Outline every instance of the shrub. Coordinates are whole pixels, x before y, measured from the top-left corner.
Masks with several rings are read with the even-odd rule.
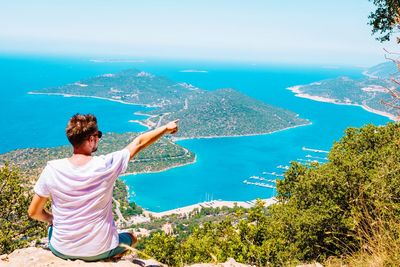
[[[43,237],[45,234],[46,226],[44,225],[29,219],[27,213],[28,207],[32,196],[22,185],[22,181],[18,169],[6,165],[0,168],[0,232],[0,254],[8,253],[18,248],[26,247],[30,241]]]

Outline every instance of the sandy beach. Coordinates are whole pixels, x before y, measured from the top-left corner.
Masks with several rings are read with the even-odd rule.
[[[199,203],[170,210],[162,212],[154,212],[146,210],[144,212],[145,216],[150,216],[158,218],[174,214],[183,215],[189,214],[191,212],[195,209],[210,208],[216,208],[227,207],[232,208],[236,205],[240,207],[246,208],[250,208],[254,206],[257,200],[247,201],[230,201],[214,200],[212,201]],[[268,199],[262,199],[267,207],[277,202],[275,198],[270,198]]]

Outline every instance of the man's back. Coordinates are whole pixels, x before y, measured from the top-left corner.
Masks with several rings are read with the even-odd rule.
[[[54,218],[53,223],[53,233],[51,241],[51,245],[58,251],[66,255],[85,256],[90,256],[100,254],[118,246],[119,242],[117,230],[114,224],[112,212],[112,195],[113,185],[117,177],[126,170],[130,157],[130,152],[126,149],[102,156],[94,157],[85,164],[81,166],[74,165],[69,159],[61,159],[48,162],[39,179],[35,187],[36,194],[46,197],[50,196],[52,199],[52,210]]]
[[[57,160],[48,162],[34,188],[35,194],[28,209],[28,213],[31,218],[53,225],[49,230],[49,247],[56,256],[65,259],[82,259],[88,261],[93,261],[115,257],[120,257],[126,250],[126,245],[131,246],[137,242],[136,236],[132,233],[118,233],[113,221],[112,208],[112,195],[113,185],[118,176],[126,170],[129,161],[142,150],[155,142],[166,133],[174,133],[178,132],[177,120],[147,132],[141,134],[128,144],[125,149],[102,156],[93,157],[92,153],[97,151],[102,134],[97,125],[97,118],[91,114],[75,114],[69,121],[66,128],[66,135],[73,148],[73,153],[70,158]],[[44,206],[51,196],[52,208],[52,213],[47,211]]]

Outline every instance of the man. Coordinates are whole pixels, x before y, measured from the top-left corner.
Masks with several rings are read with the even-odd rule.
[[[98,129],[96,116],[90,114],[84,115],[76,114],[69,121],[66,130],[66,134],[73,147],[73,155],[69,158],[49,161],[40,176],[34,188],[35,194],[29,208],[28,213],[31,218],[49,223],[49,247],[56,256],[66,259],[81,259],[87,261],[94,261],[114,257],[120,257],[125,250],[120,244],[125,244],[131,246],[135,244],[137,240],[136,236],[131,233],[118,233],[114,223],[112,211],[112,193],[114,183],[118,176],[126,170],[129,161],[139,152],[156,141],[166,133],[174,133],[178,131],[177,120],[138,136],[125,149],[101,156],[91,156],[96,151],[102,134]],[[51,200],[52,213],[47,212],[44,207],[50,196]]]

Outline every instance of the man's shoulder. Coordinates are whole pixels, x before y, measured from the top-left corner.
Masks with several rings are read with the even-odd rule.
[[[57,159],[51,160],[47,162],[47,166],[45,167],[50,167],[55,168],[57,169],[61,167],[61,168],[66,167],[68,162],[67,158],[60,158],[62,159]]]
[[[129,154],[129,150],[126,148],[122,148],[124,149],[114,151],[109,153],[96,156],[94,156],[101,159],[105,159],[119,157],[123,157]]]

